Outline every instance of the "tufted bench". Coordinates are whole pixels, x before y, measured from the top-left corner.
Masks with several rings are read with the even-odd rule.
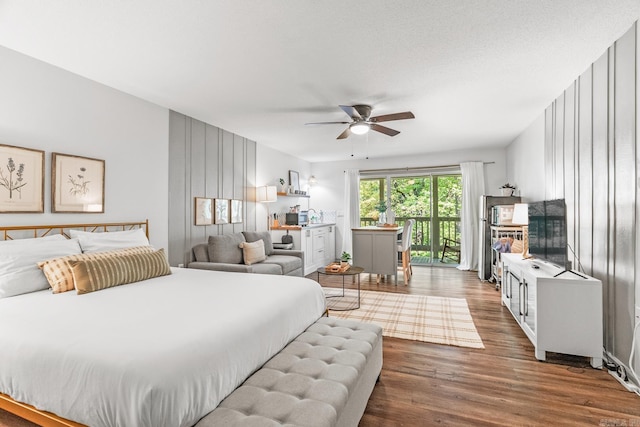
[[[232,426],[343,426],[357,426],[382,367],[382,331],[379,326],[346,320],[323,317],[313,324],[251,376],[239,387],[222,401],[218,407],[199,422],[195,427]]]

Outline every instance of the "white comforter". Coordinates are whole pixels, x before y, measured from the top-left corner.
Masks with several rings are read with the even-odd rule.
[[[136,427],[191,426],[213,409],[254,371],[322,315],[326,304],[321,288],[316,282],[302,278],[183,269],[173,269],[171,275],[82,295],[69,292],[53,295],[47,290],[0,300],[0,391],[19,401],[93,427],[106,426]]]

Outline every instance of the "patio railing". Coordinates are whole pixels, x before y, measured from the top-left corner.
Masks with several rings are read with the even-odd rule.
[[[402,227],[409,218],[416,220],[412,234],[412,257],[439,260],[442,253],[442,249],[444,244],[444,238],[460,241],[460,217],[438,217],[434,218],[428,217],[396,217],[395,222]],[[377,221],[374,218],[360,217],[361,226],[369,226],[376,225]],[[432,249],[432,240],[436,243]],[[436,235],[432,237],[432,230]],[[434,228],[432,228],[432,220]]]

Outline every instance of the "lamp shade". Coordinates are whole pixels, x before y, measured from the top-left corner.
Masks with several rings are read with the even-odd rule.
[[[262,186],[256,188],[256,201],[268,203],[277,201],[277,186]]]
[[[512,221],[512,224],[517,225],[528,225],[528,204],[524,203],[515,203],[514,206]]]

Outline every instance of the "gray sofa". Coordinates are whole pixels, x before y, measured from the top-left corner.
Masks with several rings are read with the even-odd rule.
[[[192,248],[193,261],[188,264],[188,268],[194,268],[221,271],[298,276],[303,277],[304,251],[274,249],[269,232],[255,232],[246,231],[227,235],[210,235],[207,243],[198,244]],[[260,240],[264,240],[266,260],[250,265],[245,265],[243,257],[243,250],[238,246],[243,242],[254,242]]]

